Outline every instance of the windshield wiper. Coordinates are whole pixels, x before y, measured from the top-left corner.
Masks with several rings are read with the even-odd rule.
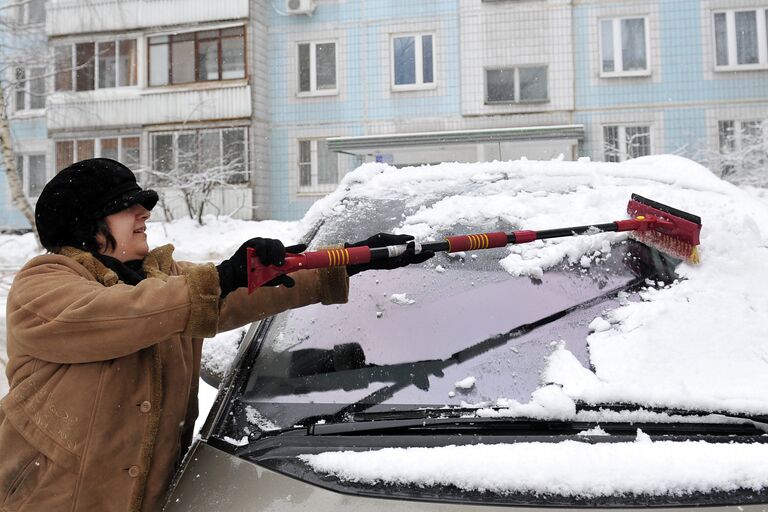
[[[723,410],[712,410],[708,411],[700,409],[680,408],[657,406],[646,406],[634,403],[589,403],[578,401],[576,403],[576,413],[593,411],[595,412],[608,411],[618,413],[626,411],[631,412],[645,412],[657,414],[664,414],[668,416],[678,416],[691,418],[700,417],[708,417],[715,416],[732,421],[751,424],[764,432],[768,433],[768,415],[755,415]]]
[[[606,433],[623,439],[636,437],[638,429],[651,436],[680,437],[705,436],[709,438],[721,436],[731,438],[735,436],[764,437],[764,430],[751,423],[687,422],[674,422],[660,423],[650,422],[554,420],[519,418],[437,417],[392,419],[390,414],[390,419],[380,420],[369,419],[362,421],[335,423],[320,423],[308,426],[306,431],[307,435],[318,436],[351,435],[457,435],[510,436],[508,435],[543,437],[589,435],[584,433],[598,426]],[[433,409],[429,413],[440,413],[441,409]]]

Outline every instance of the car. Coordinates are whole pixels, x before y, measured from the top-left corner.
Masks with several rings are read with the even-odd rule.
[[[768,317],[765,259],[767,212],[764,205],[690,161],[669,155],[619,163],[532,161],[444,164],[399,169],[383,164],[367,164],[348,175],[333,194],[318,202],[304,219],[310,250],[365,238],[377,232],[409,233],[421,240],[439,240],[449,235],[597,224],[622,218],[632,191],[702,215],[702,264],[691,265],[621,233],[594,233],[500,248],[437,255],[425,263],[389,271],[368,271],[351,277],[349,303],[330,306],[314,305],[282,313],[250,325],[227,374],[218,382],[218,396],[172,485],[165,511],[370,510],[508,510],[512,507],[613,508],[739,506],[739,510],[764,511],[768,498],[764,460],[768,450],[768,337],[762,320]],[[727,239],[736,224],[742,233]]]

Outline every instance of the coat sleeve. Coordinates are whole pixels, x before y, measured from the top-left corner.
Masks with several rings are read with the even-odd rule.
[[[227,331],[287,310],[316,303],[329,304],[347,303],[349,288],[349,279],[345,267],[336,267],[327,269],[303,270],[289,274],[296,282],[294,288],[278,287],[260,287],[249,295],[246,288],[241,288],[229,294],[222,302],[219,315],[218,332]]]
[[[213,265],[198,265],[185,269],[182,274],[165,279],[148,278],[135,286],[119,284],[107,287],[84,276],[74,268],[63,263],[51,262],[23,268],[17,275],[8,296],[7,313],[8,345],[9,355],[19,353],[47,361],[66,364],[109,360],[133,353],[178,334],[197,337],[211,336],[216,332],[220,295],[217,273]]]

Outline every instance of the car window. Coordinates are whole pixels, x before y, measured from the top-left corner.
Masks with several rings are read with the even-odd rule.
[[[618,244],[600,257],[600,264],[586,267],[577,263],[564,263],[545,272],[541,279],[511,276],[498,262],[510,253],[505,248],[450,255],[441,253],[426,263],[391,271],[369,271],[353,276],[348,304],[327,306],[313,305],[279,314],[270,325],[239,399],[257,416],[265,418],[278,427],[286,427],[310,418],[341,417],[344,411],[371,411],[485,404],[504,398],[526,402],[540,383],[540,376],[553,345],[562,341],[585,366],[589,365],[586,343],[590,321],[638,287],[647,285],[646,279],[671,279],[670,261],[640,243],[629,241]],[[408,208],[402,204],[367,209],[370,214],[362,223],[359,215],[324,224],[315,234],[312,246],[333,245],[332,241],[361,239],[365,226],[374,225],[385,231],[397,230],[401,216],[391,214]],[[456,226],[443,235],[488,231],[487,226]]]

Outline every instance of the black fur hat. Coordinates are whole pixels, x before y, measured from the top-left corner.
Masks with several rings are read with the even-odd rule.
[[[96,232],[96,225],[98,220],[136,204],[141,204],[150,211],[158,202],[158,194],[153,190],[143,190],[138,184],[132,171],[124,165],[114,160],[103,158],[96,158],[77,162],[62,170],[43,188],[36,205],[35,218],[38,232],[42,245],[49,250],[68,245],[81,248],[93,242]]]

